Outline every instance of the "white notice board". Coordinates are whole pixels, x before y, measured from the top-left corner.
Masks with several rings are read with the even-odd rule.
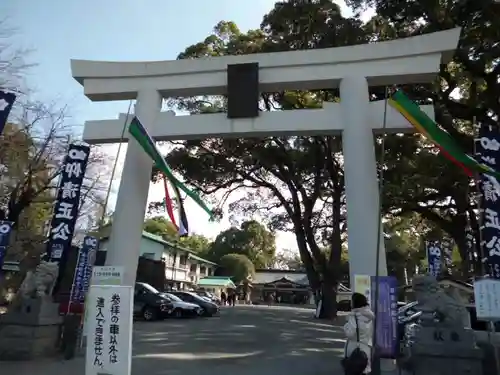
[[[94,266],[93,271],[91,283],[93,285],[123,285],[124,270],[124,266]]]
[[[474,293],[476,312],[478,320],[493,321],[500,321],[500,279],[481,279],[474,282]]]
[[[133,286],[104,286],[94,285],[90,287],[86,302],[87,319],[86,326],[87,339],[86,346],[85,375],[131,375],[132,326],[133,322],[132,316],[133,308]]]

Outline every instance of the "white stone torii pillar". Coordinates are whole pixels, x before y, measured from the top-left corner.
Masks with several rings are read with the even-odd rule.
[[[399,40],[340,48],[220,57],[193,60],[126,63],[72,60],[73,77],[84,86],[84,92],[91,100],[98,101],[137,99],[137,113],[155,140],[189,139],[209,137],[239,137],[250,136],[343,134],[343,141],[348,219],[348,245],[351,278],[354,274],[376,275],[377,236],[383,236],[377,232],[379,220],[379,195],[373,137],[373,132],[407,132],[412,130],[404,118],[391,108],[387,108],[387,121],[383,129],[384,102],[369,102],[368,87],[399,84],[428,82],[436,77],[440,63],[449,61],[458,43],[460,28]],[[325,103],[323,109],[311,110],[262,112],[258,118],[231,120],[224,114],[176,116],[169,112],[160,112],[160,97],[226,94],[226,65],[259,62],[259,81],[261,90],[269,92],[290,89],[315,89],[340,87],[341,103]],[[120,186],[108,254],[109,265],[125,266],[125,285],[133,285],[138,261],[140,242],[152,163],[134,141],[130,139]],[[90,143],[111,143],[120,141],[124,118],[122,114],[118,120],[87,121],[85,125],[84,140]],[[379,275],[385,275],[387,271],[383,241],[381,243]],[[425,105],[422,109],[433,118],[433,108]]]

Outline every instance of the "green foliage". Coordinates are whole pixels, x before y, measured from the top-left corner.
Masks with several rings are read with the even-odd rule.
[[[220,276],[228,276],[232,278],[235,283],[239,283],[244,281],[248,279],[249,277],[253,277],[255,273],[255,268],[252,262],[245,255],[241,254],[237,254],[231,253],[232,254],[227,254],[220,258],[219,262],[219,266],[217,270],[216,269],[216,274]]]
[[[226,254],[240,254],[246,256],[256,268],[265,268],[270,266],[276,251],[275,235],[264,226],[256,221],[252,220],[241,223],[240,228],[232,227],[220,233],[210,247],[208,254],[209,258],[218,264]]]
[[[345,228],[343,213],[343,178],[340,155],[340,138],[330,137],[280,137],[233,139],[210,139],[184,142],[166,157],[170,165],[198,190],[206,194],[211,194],[219,190],[247,192],[244,196],[230,206],[230,212],[236,216],[259,214],[273,230],[287,230],[295,233],[301,258],[314,288],[319,288],[319,279],[334,285],[338,277],[341,249],[341,231]],[[296,1],[284,3],[277,3],[273,9],[264,19],[259,30],[253,30],[243,33],[231,22],[221,22],[214,27],[214,32],[203,41],[188,47],[179,55],[179,59],[194,58],[251,53],[340,46],[365,42],[361,21],[342,17],[339,6],[329,0],[309,4]],[[338,101],[338,96],[335,90],[311,92],[292,91],[262,94],[261,109],[267,111],[279,109],[286,110],[321,107],[323,101]],[[219,112],[225,109],[225,99],[221,97],[205,97],[171,101],[170,105],[195,113]],[[327,260],[319,246],[330,246],[332,250]]]
[[[291,250],[285,250],[276,254],[273,259],[271,268],[283,269],[294,270],[304,270],[304,266],[301,259],[299,254]]]
[[[198,253],[201,256],[205,256],[211,244],[210,240],[205,237],[205,236],[197,234],[192,234],[187,237],[179,237],[178,233],[174,225],[163,216],[155,216],[145,220],[144,225],[144,231],[160,236],[167,241],[177,243],[181,246]]]
[[[259,29],[242,33],[233,22],[221,21],[206,39],[189,47],[179,55],[179,59],[343,46],[416,35],[461,26],[464,31],[453,62],[441,68],[438,81],[427,85],[404,85],[404,91],[419,103],[435,103],[437,122],[461,143],[465,150],[472,152],[472,124],[474,120],[497,126],[497,119],[500,114],[499,92],[500,26],[496,20],[500,14],[494,2],[466,2],[453,0],[439,4],[426,0],[409,3],[398,0],[352,0],[347,3],[357,11],[366,5],[373,6],[378,13],[365,24],[358,18],[346,18],[341,15],[339,6],[330,0],[309,1],[292,0],[279,3],[265,16]],[[342,246],[345,227],[345,200],[340,138],[331,136],[313,137],[294,136],[238,139],[210,139],[184,142],[166,157],[170,165],[198,190],[207,195],[223,190],[228,195],[234,191],[245,192],[243,197],[230,206],[231,215],[240,216],[258,213],[271,229],[291,231],[296,237],[301,259],[314,288],[318,288],[320,280],[333,284],[342,277],[347,258]],[[401,278],[401,270],[413,268],[423,260],[421,243],[425,236],[448,234],[455,241],[462,260],[462,274],[467,268],[464,230],[468,220],[477,235],[478,227],[471,182],[459,169],[441,156],[418,135],[386,136],[384,163],[383,214],[392,222],[387,227],[386,247],[390,270]],[[261,110],[296,110],[321,107],[324,101],[338,101],[338,92],[334,90],[288,91],[262,94]],[[226,108],[225,97],[175,99],[168,104],[193,113],[221,112]],[[385,88],[372,87],[372,98],[384,99]]]
[[[149,218],[144,221],[144,225],[143,227],[144,231],[163,237],[166,239],[174,239],[177,234],[177,230],[175,226],[163,216],[154,216],[156,217]]]
[[[493,1],[481,1],[477,2],[453,0],[438,3],[430,0],[420,0],[409,3],[398,0],[348,0],[348,4],[356,11],[360,11],[366,6],[374,7],[377,15],[365,25],[373,40],[383,40],[416,35],[458,27],[463,28],[458,47],[450,64],[441,66],[438,80],[430,85],[404,86],[406,93],[419,102],[434,102],[436,121],[456,139],[468,153],[473,153],[473,124],[484,123],[498,127],[500,80],[500,49],[498,45],[500,38],[500,26],[496,20],[500,14],[500,5]],[[473,182],[455,166],[441,156],[435,156],[428,143],[421,142],[420,137],[388,137],[387,174],[388,183],[384,203],[386,210],[399,213],[416,212],[448,234],[455,241],[462,259],[462,275],[467,278],[468,260],[464,229],[469,221],[479,243],[478,224]]]

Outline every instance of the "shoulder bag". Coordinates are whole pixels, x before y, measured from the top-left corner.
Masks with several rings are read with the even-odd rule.
[[[356,325],[356,334],[357,346],[347,357],[347,352],[348,342],[346,346],[346,352],[345,356],[342,360],[342,364],[344,371],[345,375],[358,375],[363,374],[363,372],[366,368],[368,364],[368,356],[360,347],[360,337],[358,321],[356,314],[354,314],[354,317]]]

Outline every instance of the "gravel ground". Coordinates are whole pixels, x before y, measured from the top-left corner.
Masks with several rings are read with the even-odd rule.
[[[184,320],[169,320],[151,323],[137,322],[134,326],[134,336],[132,370],[132,375],[201,375],[237,374],[242,375],[305,375],[342,374],[339,362],[342,355],[344,344],[340,327],[312,318],[313,310],[273,306],[238,306],[223,308],[219,317]],[[84,375],[84,359],[80,357],[69,361],[0,362],[1,375],[27,374],[48,375],[63,373],[74,375]]]

